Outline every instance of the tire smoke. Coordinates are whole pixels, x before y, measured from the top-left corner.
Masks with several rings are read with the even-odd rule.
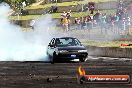
[[[49,15],[46,16],[46,17],[38,19],[34,19],[36,20],[34,27],[34,31],[28,32],[23,32],[21,27],[10,23],[7,15],[10,9],[10,6],[8,4],[4,3],[0,4],[0,12],[1,10],[0,17],[0,61],[48,61],[48,59],[46,55],[46,52],[47,46],[50,40],[53,36],[53,33],[57,32],[53,29],[53,27],[55,25],[55,21],[54,23]],[[51,27],[52,29],[50,29]]]

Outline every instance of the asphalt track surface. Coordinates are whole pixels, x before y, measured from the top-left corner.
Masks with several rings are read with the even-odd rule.
[[[75,62],[59,63],[52,64],[43,62],[0,62],[0,88],[132,88],[132,83],[122,84],[113,84],[109,83],[107,85],[106,83],[100,84],[86,84],[88,83],[82,84],[78,84],[77,82],[76,75],[78,71],[77,70],[80,65],[86,70],[86,74],[98,74],[96,75],[103,74],[120,74],[127,75],[125,74],[132,76],[132,60],[130,59],[122,58],[118,58],[100,57],[89,57],[87,61],[84,63]]]

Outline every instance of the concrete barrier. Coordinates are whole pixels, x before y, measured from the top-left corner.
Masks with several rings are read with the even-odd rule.
[[[87,46],[88,51],[89,55],[96,56],[100,56],[113,57],[117,57],[120,58],[118,57],[127,58],[132,58],[132,48],[126,48],[112,47],[101,47],[91,46]]]

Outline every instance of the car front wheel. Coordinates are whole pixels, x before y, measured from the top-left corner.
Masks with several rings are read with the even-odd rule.
[[[80,58],[79,61],[81,62],[85,62],[85,58]]]
[[[53,53],[52,59],[51,63],[54,64],[56,61],[56,53]]]

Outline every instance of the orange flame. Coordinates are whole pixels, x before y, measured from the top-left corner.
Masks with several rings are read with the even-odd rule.
[[[79,66],[78,71],[80,76],[84,76],[86,74],[84,68],[83,70],[82,66]]]

